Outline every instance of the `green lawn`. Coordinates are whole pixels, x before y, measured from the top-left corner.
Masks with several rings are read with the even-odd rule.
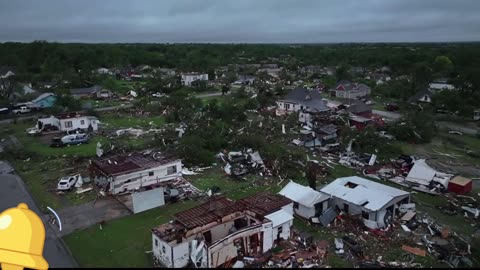
[[[8,126],[8,130],[4,135],[12,135],[16,137],[20,142],[25,150],[35,154],[35,156],[41,156],[45,157],[56,156],[90,156],[95,155],[96,143],[103,139],[99,136],[95,136],[86,144],[62,147],[63,148],[54,148],[50,147],[50,141],[44,137],[40,136],[33,136],[29,135],[24,131],[28,128],[32,127],[36,124],[33,121],[28,123],[21,123],[10,125]]]
[[[83,103],[91,103],[93,108],[102,108],[106,107],[119,106],[122,104],[128,104],[131,102],[128,102],[120,100],[103,100],[85,99],[87,100],[82,100]]]
[[[28,160],[10,160],[18,175],[21,176],[38,205],[42,210],[46,211],[46,207],[49,206],[55,209],[60,209],[72,205],[78,205],[93,200],[96,195],[95,191],[82,194],[77,194],[74,192],[69,192],[63,195],[56,195],[56,187],[60,177],[79,172],[81,169],[86,168],[86,161],[81,162],[69,163],[64,158],[51,156],[51,157],[40,160],[35,158]]]
[[[198,204],[194,201],[186,201],[168,205],[141,213],[111,221],[106,223],[102,230],[96,225],[85,230],[77,231],[63,238],[81,267],[111,267],[115,268],[134,267],[153,267],[152,253],[147,254],[146,251],[152,251],[152,242],[151,229],[155,227],[171,220],[174,213],[188,209]]]
[[[214,186],[220,187],[220,193],[230,198],[235,199],[246,197],[265,190],[269,190],[273,192],[277,192],[288,182],[284,181],[281,185],[273,184],[269,184],[269,181],[259,176],[251,174],[246,176],[246,180],[236,180],[228,176],[227,177],[219,166],[205,171],[202,174],[189,176],[184,177],[195,186],[201,190],[206,191]]]
[[[151,127],[154,128],[158,128],[162,127],[165,123],[164,117],[160,116],[137,116],[133,115],[117,114],[114,113],[110,114],[104,114],[99,118],[103,125],[108,128],[147,128]]]

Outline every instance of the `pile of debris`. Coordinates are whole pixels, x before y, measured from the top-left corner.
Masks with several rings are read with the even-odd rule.
[[[220,153],[217,156],[225,165],[223,169],[226,175],[237,177],[244,175],[248,173],[257,172],[262,176],[271,174],[266,167],[258,151],[253,152],[253,148],[241,151],[235,151]]]
[[[260,255],[250,257],[244,256],[239,257],[237,261],[233,264],[232,268],[311,268],[328,267],[328,256],[330,245],[328,241],[322,240],[314,241],[313,237],[309,234],[304,232],[300,232],[293,230],[291,240],[278,240],[273,249]]]

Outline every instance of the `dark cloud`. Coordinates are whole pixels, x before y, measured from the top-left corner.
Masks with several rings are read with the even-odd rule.
[[[289,0],[104,0],[100,1],[88,0],[0,0],[0,41],[23,41],[42,40],[68,42],[213,42],[228,43],[232,42],[267,43],[287,42],[291,43],[314,42],[383,42],[478,41],[480,37],[480,18],[477,14],[480,9],[480,1],[476,0]]]

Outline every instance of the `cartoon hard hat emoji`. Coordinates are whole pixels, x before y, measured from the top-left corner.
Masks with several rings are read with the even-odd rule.
[[[48,262],[42,257],[45,238],[45,228],[41,220],[37,214],[30,210],[26,204],[21,203],[15,208],[11,208],[4,211],[0,214],[0,262],[3,270],[20,270],[24,268],[37,269],[48,269]]]

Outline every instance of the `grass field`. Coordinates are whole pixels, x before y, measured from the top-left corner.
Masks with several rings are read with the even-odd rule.
[[[102,123],[105,127],[112,128],[146,128],[150,127],[155,128],[159,128],[165,124],[165,119],[161,116],[144,116],[126,115],[122,113],[112,113],[108,114],[104,114],[99,118]]]
[[[190,208],[198,204],[193,201],[187,201],[165,206],[134,215],[111,221],[106,223],[102,230],[97,226],[93,226],[85,230],[75,232],[63,238],[81,267],[106,267],[110,268],[139,267],[153,267],[152,255],[145,252],[152,250],[152,242],[151,229],[155,227],[171,220],[174,213]]]
[[[130,103],[125,101],[119,100],[98,100],[89,99],[85,100],[82,100],[83,104],[88,103],[92,104],[92,107],[95,108],[101,108],[108,107],[119,106],[122,104],[128,104]]]

